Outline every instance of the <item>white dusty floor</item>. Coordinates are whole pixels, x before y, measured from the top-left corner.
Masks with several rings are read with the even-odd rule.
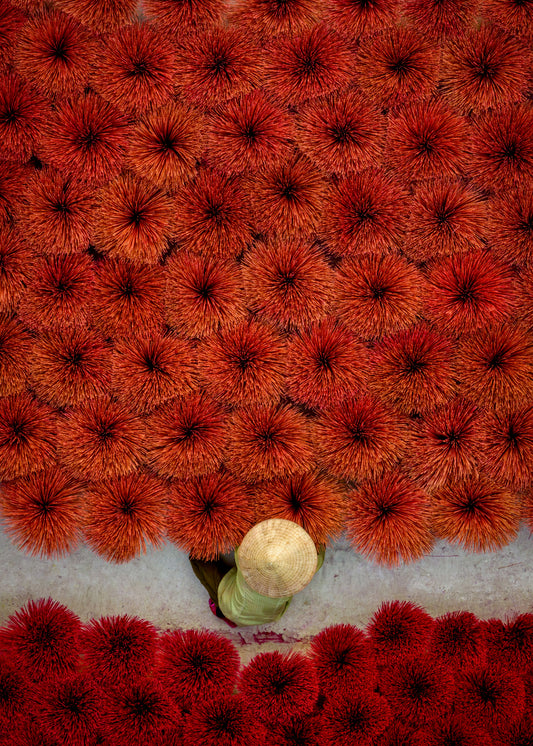
[[[130,614],[149,619],[160,628],[206,628],[219,631],[240,645],[244,662],[259,649],[286,648],[287,644],[303,646],[310,637],[326,626],[342,622],[364,626],[382,601],[396,599],[411,601],[423,605],[433,617],[457,609],[472,611],[482,618],[501,617],[533,610],[533,535],[523,527],[516,541],[495,554],[468,554],[444,542],[438,542],[432,553],[416,563],[390,569],[372,564],[358,556],[343,540],[327,550],[325,564],[307,588],[295,597],[285,615],[278,623],[262,627],[231,629],[211,614],[208,608],[206,592],[193,575],[186,554],[169,544],[125,565],[113,565],[102,560],[84,546],[64,559],[54,561],[31,558],[16,549],[0,530],[0,624],[30,599],[50,596],[67,605],[84,620],[103,615]]]

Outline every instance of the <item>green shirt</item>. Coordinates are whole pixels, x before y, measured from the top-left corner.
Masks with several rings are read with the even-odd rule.
[[[238,568],[238,547],[235,551],[236,566],[224,575],[218,587],[218,604],[224,616],[240,626],[252,626],[277,621],[284,613],[292,600],[292,596],[276,598],[267,597],[256,592],[246,583],[242,574]],[[323,564],[325,553],[325,548],[321,548],[317,560],[317,572]]]

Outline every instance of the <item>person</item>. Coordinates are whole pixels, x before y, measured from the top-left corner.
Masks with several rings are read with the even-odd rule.
[[[276,621],[285,613],[294,595],[306,586],[323,564],[326,547],[321,547],[318,552],[313,540],[305,530],[294,522],[283,519],[268,519],[258,523],[249,530],[235,551],[235,566],[231,567],[223,558],[213,562],[205,562],[189,557],[193,570],[209,593],[209,602],[212,612],[232,626],[254,626]]]

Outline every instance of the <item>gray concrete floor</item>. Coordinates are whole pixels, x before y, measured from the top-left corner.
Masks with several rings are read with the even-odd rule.
[[[168,544],[124,565],[114,565],[98,557],[85,546],[61,560],[44,560],[29,557],[15,548],[5,534],[0,531],[0,624],[30,599],[50,596],[69,607],[84,620],[105,615],[130,614],[149,619],[159,628],[205,628],[221,632],[239,645],[244,662],[259,649],[283,649],[290,645],[300,647],[324,627],[341,622],[365,626],[382,601],[395,599],[411,601],[422,605],[433,617],[454,610],[470,610],[482,618],[501,617],[533,610],[533,535],[523,527],[516,541],[497,553],[479,554],[466,553],[445,542],[437,542],[432,552],[418,562],[391,569],[370,563],[358,556],[343,539],[327,550],[325,564],[308,587],[294,598],[292,604],[279,622],[261,627],[232,629],[213,616],[208,609],[207,593],[194,576],[185,553]]]

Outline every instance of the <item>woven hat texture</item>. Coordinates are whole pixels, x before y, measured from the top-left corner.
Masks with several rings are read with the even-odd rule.
[[[296,523],[283,519],[268,519],[257,524],[246,534],[239,548],[239,567],[246,581],[252,589],[263,595],[276,598],[290,596],[300,591],[310,582],[316,571],[317,563],[317,553],[315,545],[308,533]]]

